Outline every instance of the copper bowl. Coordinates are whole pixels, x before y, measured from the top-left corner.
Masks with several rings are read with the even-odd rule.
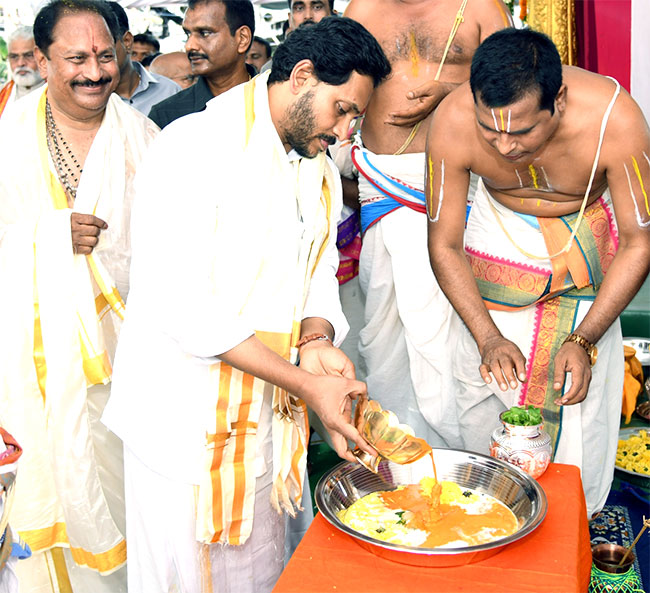
[[[357,463],[343,462],[322,477],[316,487],[315,494],[316,504],[323,517],[334,526],[351,537],[360,545],[377,556],[407,565],[439,567],[459,566],[481,561],[503,550],[507,545],[528,535],[542,523],[547,511],[547,498],[539,484],[524,472],[500,460],[476,453],[450,449],[432,449],[439,480],[448,480],[458,483],[462,487],[491,495],[506,505],[515,515],[519,522],[519,530],[510,536],[485,544],[474,546],[451,548],[425,548],[388,543],[360,533],[346,525],[338,518],[337,513],[365,495],[382,490],[393,490],[399,485],[417,483],[423,477],[432,475],[431,461],[426,457],[410,465],[399,465],[385,460],[380,463],[378,473],[374,474]]]
[[[617,566],[625,555],[627,548],[620,545],[608,543],[601,543],[596,545],[592,546],[592,559],[597,568],[605,572],[613,574],[621,574],[627,572],[635,560],[634,552],[630,552],[625,559],[625,561],[621,566]]]

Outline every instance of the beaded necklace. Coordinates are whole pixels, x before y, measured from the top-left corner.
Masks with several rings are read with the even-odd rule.
[[[52,114],[51,108],[48,100],[46,98],[46,127],[48,147],[50,153],[53,159],[59,180],[70,197],[75,200],[80,177],[82,172],[82,168],[67,142],[58,128]]]

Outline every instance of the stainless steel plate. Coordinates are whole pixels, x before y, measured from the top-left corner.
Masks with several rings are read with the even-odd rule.
[[[461,488],[468,488],[491,495],[506,505],[517,517],[520,527],[516,533],[497,541],[476,546],[453,548],[423,548],[387,543],[357,532],[340,521],[337,513],[365,495],[382,490],[393,490],[399,485],[417,483],[422,477],[432,475],[431,461],[428,457],[410,465],[399,465],[384,461],[380,464],[378,474],[374,474],[360,465],[347,462],[342,463],[323,476],[317,485],[315,493],[317,507],[325,519],[334,526],[350,536],[362,546],[376,555],[390,560],[410,565],[439,567],[464,565],[482,560],[500,551],[509,544],[526,536],[539,526],[547,513],[547,499],[543,490],[535,480],[520,470],[502,461],[481,454],[449,449],[433,449],[434,456],[439,480],[448,480],[458,483]]]

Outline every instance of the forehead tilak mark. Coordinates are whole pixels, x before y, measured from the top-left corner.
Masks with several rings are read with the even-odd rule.
[[[491,113],[492,115],[495,128],[496,131],[501,132],[500,128],[499,128],[494,110],[495,109],[491,109]]]

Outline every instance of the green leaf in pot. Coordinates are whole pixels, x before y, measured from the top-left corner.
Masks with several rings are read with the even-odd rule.
[[[503,421],[509,424],[521,426],[534,426],[542,423],[543,420],[540,409],[531,405],[524,407],[514,406],[502,414]]]

